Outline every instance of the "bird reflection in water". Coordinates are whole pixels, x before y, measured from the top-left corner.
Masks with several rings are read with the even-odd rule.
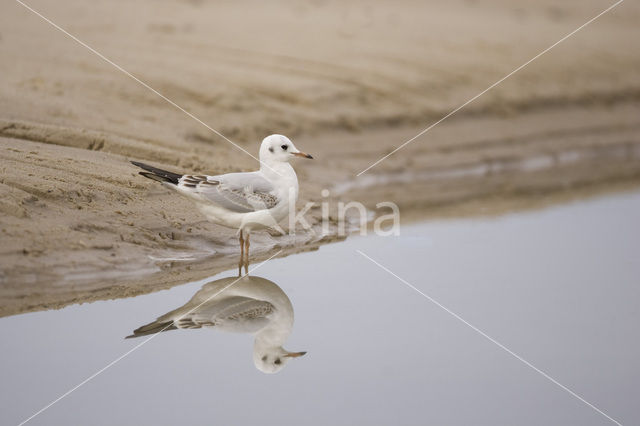
[[[169,330],[211,327],[221,331],[254,334],[253,360],[257,369],[265,373],[276,373],[283,369],[291,359],[303,356],[307,352],[289,352],[282,347],[292,330],[294,320],[293,307],[288,297],[280,287],[271,281],[260,277],[246,275],[240,278],[232,277],[223,278],[206,284],[184,305],[163,315],[153,322],[138,328],[128,338],[139,337]]]

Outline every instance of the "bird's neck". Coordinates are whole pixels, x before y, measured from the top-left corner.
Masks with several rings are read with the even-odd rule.
[[[292,331],[294,321],[293,308],[288,298],[284,294],[284,299],[278,301],[274,300],[270,301],[278,307],[271,317],[268,325],[258,331],[255,335],[255,344],[263,346],[279,346],[283,344],[291,333]]]
[[[295,172],[293,168],[289,163],[285,162],[275,162],[265,163],[263,162],[260,169],[263,174],[267,177],[272,180],[293,180],[297,182],[297,177]]]
[[[277,346],[282,346],[289,336],[292,330],[290,327],[286,328],[280,327],[265,327],[255,334],[254,345],[255,349],[262,349]]]

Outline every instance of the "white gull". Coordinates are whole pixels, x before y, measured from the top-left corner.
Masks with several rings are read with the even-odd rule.
[[[293,307],[288,297],[280,287],[271,281],[260,277],[246,275],[240,278],[226,277],[206,284],[184,305],[159,317],[156,321],[137,328],[128,338],[138,337],[176,329],[188,329],[211,328],[227,332],[254,334],[253,360],[256,368],[265,373],[275,373],[281,370],[290,359],[303,356],[307,352],[291,352],[284,349],[283,345],[291,333],[294,322]]]
[[[145,170],[139,174],[157,181],[191,199],[205,216],[212,222],[238,230],[241,253],[239,265],[240,273],[243,264],[247,273],[249,262],[249,244],[250,232],[255,229],[273,228],[284,233],[278,222],[288,216],[291,206],[295,206],[298,195],[298,178],[289,160],[295,157],[314,158],[310,155],[299,151],[287,137],[275,134],[267,137],[263,140],[259,151],[260,167],[259,171],[208,176],[203,175],[179,174],[154,167],[143,163],[132,161],[133,164]]]

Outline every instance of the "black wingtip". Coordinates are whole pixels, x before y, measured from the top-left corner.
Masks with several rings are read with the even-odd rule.
[[[130,163],[146,171],[147,172],[139,172],[141,175],[154,180],[171,183],[177,185],[179,180],[182,176],[182,175],[154,167],[147,164],[135,161],[130,161]]]

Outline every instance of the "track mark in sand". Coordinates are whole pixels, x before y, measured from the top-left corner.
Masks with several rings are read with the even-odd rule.
[[[170,164],[176,161],[175,151],[159,144],[100,131],[20,121],[8,121],[0,118],[0,137],[23,140],[50,145],[54,145],[91,151],[98,151],[118,155],[124,155],[132,157],[146,157]]]

